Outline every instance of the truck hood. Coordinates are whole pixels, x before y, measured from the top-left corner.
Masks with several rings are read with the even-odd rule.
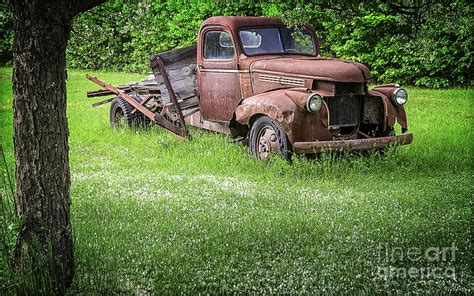
[[[258,72],[269,73],[274,72],[280,74],[286,74],[292,76],[305,76],[317,80],[321,80],[337,82],[355,82],[360,83],[365,82],[370,79],[370,73],[368,69],[365,65],[359,63],[347,61],[339,59],[314,57],[273,57],[273,58],[258,60],[251,64],[250,69],[251,73]]]

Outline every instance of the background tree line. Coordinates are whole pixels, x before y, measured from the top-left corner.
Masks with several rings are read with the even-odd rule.
[[[449,86],[472,85],[471,72],[473,45],[473,5],[468,1],[461,0],[453,1],[402,1],[382,3],[374,1],[358,3],[351,1],[289,1],[281,0],[267,1],[153,1],[113,0],[80,15],[74,21],[67,51],[68,66],[75,68],[144,72],[148,71],[148,56],[153,53],[196,43],[198,30],[202,20],[214,15],[281,16],[290,24],[307,22],[313,25],[321,42],[322,53],[328,57],[333,53],[342,58],[358,61],[368,65],[375,81],[379,83],[392,82],[437,88]],[[11,59],[12,29],[11,13],[7,5],[0,5],[0,62],[9,63]]]

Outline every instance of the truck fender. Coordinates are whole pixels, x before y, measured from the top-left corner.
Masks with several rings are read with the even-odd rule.
[[[374,90],[369,90],[369,95],[381,97],[383,103],[384,109],[384,129],[391,128],[394,126],[395,121],[401,125],[403,134],[407,129],[407,120],[404,107],[402,106],[396,106],[386,95],[381,92]]]
[[[240,124],[249,126],[258,115],[265,115],[280,123],[285,132],[291,140],[292,128],[292,124],[303,111],[298,109],[303,108],[308,96],[308,90],[304,88],[296,88],[292,89],[276,90],[260,94],[244,99],[236,109],[235,114],[235,120]]]

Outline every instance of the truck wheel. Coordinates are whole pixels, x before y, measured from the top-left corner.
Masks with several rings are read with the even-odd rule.
[[[291,155],[291,145],[283,129],[279,123],[266,116],[262,116],[255,121],[252,125],[249,138],[251,152],[260,160],[267,160],[271,157],[271,153],[280,154],[285,160],[290,161]]]
[[[137,110],[135,113],[135,123],[139,126],[143,127],[147,127],[150,125],[151,121],[150,119],[141,112]],[[143,102],[142,101],[142,99],[138,96],[133,96],[132,98],[139,103]],[[132,110],[134,109],[132,106]]]
[[[116,97],[112,102],[110,108],[110,122],[112,127],[123,127],[127,126],[131,127],[133,125],[135,118],[135,114],[132,114],[133,107],[126,101],[120,97]]]
[[[135,113],[131,113],[135,108],[121,97],[117,97],[111,102],[110,113],[110,122],[113,127],[123,127],[127,126],[129,127],[143,125],[147,125],[151,122],[145,115],[137,110]],[[133,98],[139,103],[141,103],[141,98],[134,96]]]

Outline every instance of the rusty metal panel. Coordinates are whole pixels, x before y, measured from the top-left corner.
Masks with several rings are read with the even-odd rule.
[[[236,46],[236,40],[231,29],[220,22],[214,22],[202,27],[198,41],[198,47],[200,51],[197,58],[198,66],[198,77],[197,75],[200,99],[200,109],[201,115],[204,120],[209,120],[229,123],[233,116],[235,109],[242,99],[241,91],[240,76],[241,72],[238,65],[238,52]],[[233,58],[224,60],[216,59],[203,59],[203,41],[201,37],[210,31],[221,31],[232,35],[235,52]],[[230,17],[224,17],[225,20]]]
[[[367,81],[370,76],[368,69],[363,65],[338,59],[328,59],[316,57],[282,57],[278,58],[257,60],[251,65],[251,70],[257,73],[272,75],[279,75],[286,76],[290,75],[296,78],[307,78],[324,81],[344,82],[353,83],[363,83]]]
[[[215,122],[209,121],[204,120],[201,115],[199,111],[197,111],[197,112],[186,118],[186,123],[196,127],[199,128],[225,134],[230,134],[230,128],[228,123]]]
[[[273,17],[252,17],[244,16],[246,17],[238,16],[217,16],[206,19],[202,24],[201,28],[211,25],[220,25],[228,27],[230,30],[235,31],[242,27],[263,26],[284,26],[284,23],[279,18]]]
[[[325,98],[325,101],[329,109],[330,117],[329,128],[336,128],[350,126],[355,126],[359,124],[361,115],[361,96],[343,95],[336,95],[338,96]]]
[[[394,87],[390,86],[378,88],[374,88],[374,90],[369,90],[369,95],[373,96],[377,96],[381,98],[383,103],[384,109],[384,128],[385,130],[393,127],[396,121],[400,123],[403,132],[407,131],[407,120],[404,107],[402,106],[395,106],[387,95],[391,96],[391,95],[396,87]]]
[[[381,97],[368,95],[364,97],[363,106],[363,108],[362,123],[367,124],[379,124],[383,122],[384,114],[384,107],[383,102]]]
[[[313,84],[313,89],[318,90],[318,92],[322,92],[325,93],[325,96],[335,96],[336,92],[335,83],[326,81],[315,81]]]
[[[250,74],[248,71],[239,71],[240,82],[241,94],[242,99],[248,98],[254,94],[252,87],[251,79]]]
[[[328,117],[327,106],[323,105],[322,109],[316,113],[311,113],[304,110],[304,105],[309,94],[305,88],[277,90],[261,94],[245,99],[242,103],[236,110],[236,119],[240,124],[249,125],[254,116],[265,115],[279,122],[287,135],[291,143],[298,141],[307,141],[332,139],[332,136],[324,125],[325,123],[327,127]]]
[[[204,119],[222,122],[229,122],[232,118],[235,110],[241,100],[240,79],[238,71],[220,71],[217,69],[214,70],[204,71],[199,71],[198,78],[200,81],[200,107],[201,113]]]
[[[407,131],[408,127],[407,126],[407,120],[405,112],[404,106],[397,106],[392,102],[391,97],[394,92],[399,86],[395,84],[387,84],[389,85],[377,86],[372,90],[380,94],[383,94],[383,98],[385,107],[385,115],[387,119],[386,125],[392,127],[396,120],[401,126],[403,132]]]
[[[253,85],[253,90],[254,94],[258,94],[278,89],[293,88],[298,87],[307,88],[311,89],[313,83],[313,79],[296,77],[289,75],[277,75],[262,73],[253,73],[252,77]]]
[[[413,134],[404,134],[404,135],[384,137],[374,138],[369,138],[349,140],[328,141],[310,142],[296,142],[293,144],[294,152],[297,153],[318,153],[324,150],[346,151],[369,150],[367,149],[384,148],[392,144],[404,145],[412,143],[413,139]]]

